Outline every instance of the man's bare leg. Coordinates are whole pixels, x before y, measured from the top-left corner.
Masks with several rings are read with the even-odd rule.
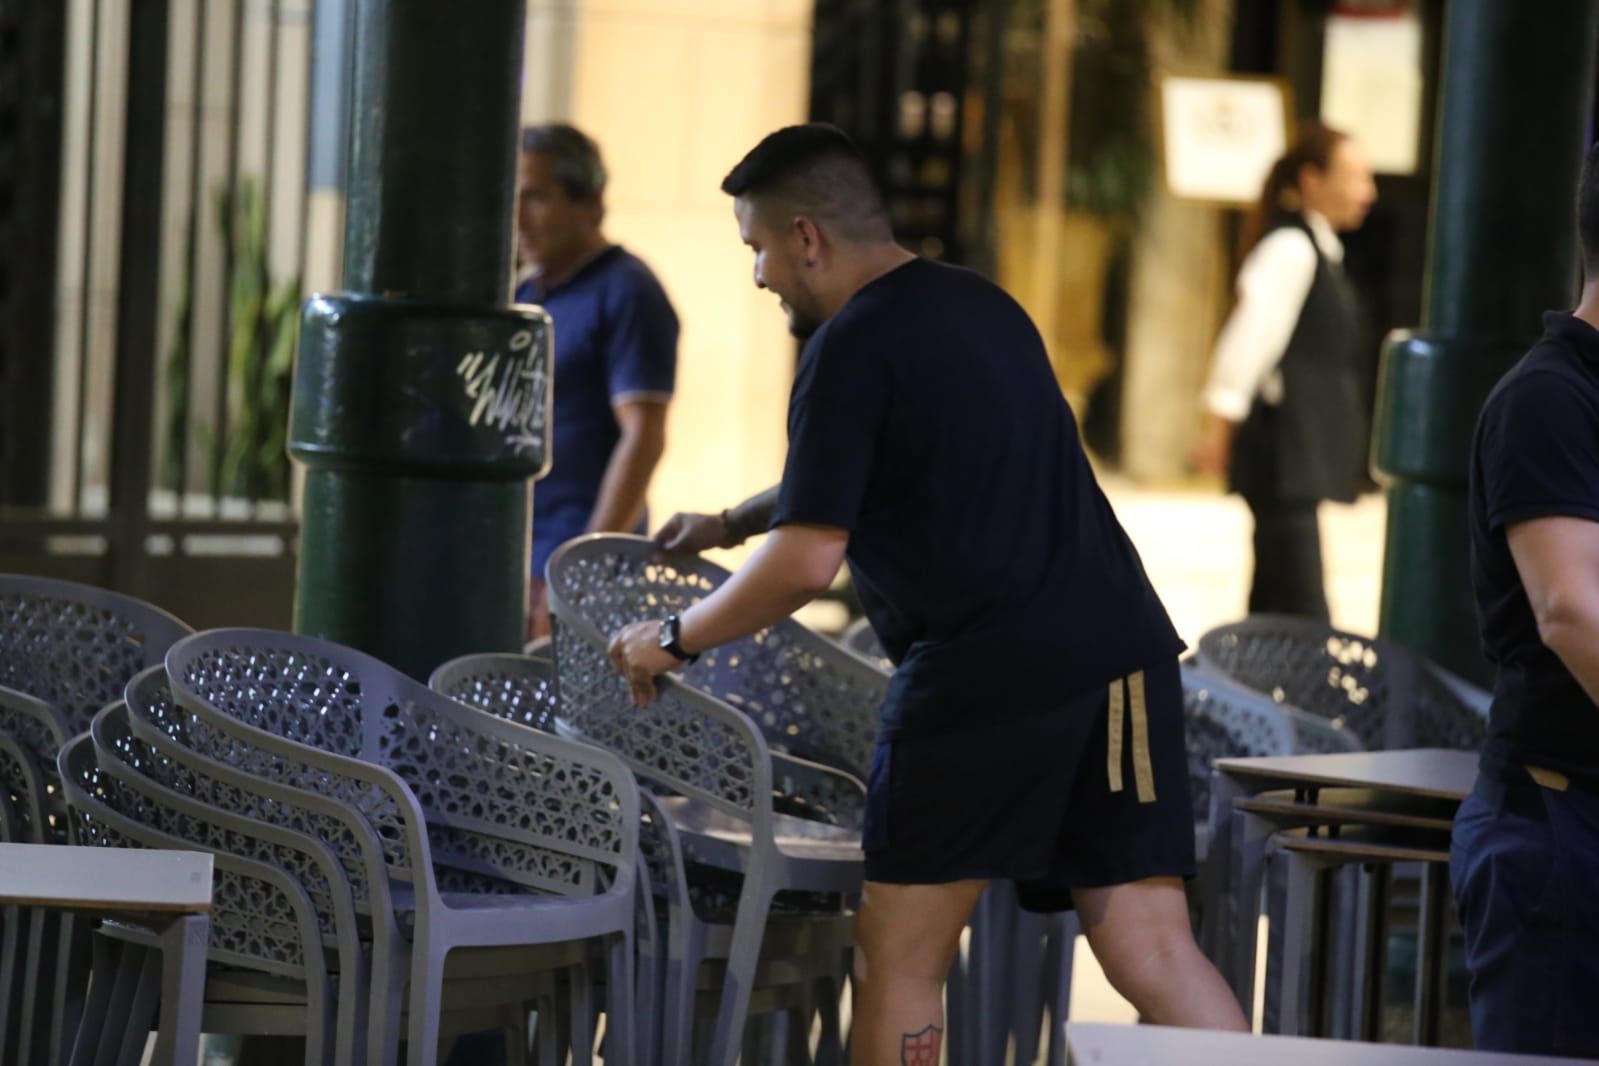
[[[902,1066],[924,1062],[937,1063],[945,1027],[942,994],[945,977],[959,947],[961,933],[986,882],[977,880],[937,885],[896,885],[873,882],[866,883],[856,922],[852,1066]]]
[[[1240,1006],[1218,971],[1199,950],[1193,936],[1182,882],[1175,878],[1156,878],[1112,887],[1073,889],[1073,898],[1084,932],[1110,983],[1152,1024],[1245,1031],[1248,1027]]]

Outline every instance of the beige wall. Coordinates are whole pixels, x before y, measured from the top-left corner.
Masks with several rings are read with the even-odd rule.
[[[753,288],[751,256],[738,239],[729,201],[717,188],[724,174],[760,137],[780,126],[804,120],[807,110],[812,0],[530,0],[524,115],[529,122],[564,118],[598,139],[610,169],[607,233],[650,263],[662,280],[683,322],[677,397],[672,408],[667,456],[652,488],[650,504],[658,520],[675,510],[716,511],[774,483],[780,475],[785,442],[784,415],[795,350],[774,297]]]

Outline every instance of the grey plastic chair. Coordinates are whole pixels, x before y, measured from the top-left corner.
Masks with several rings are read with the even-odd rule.
[[[58,713],[69,734],[87,732],[92,717],[107,704],[121,698],[124,686],[138,672],[161,662],[170,645],[193,631],[171,614],[136,598],[72,582],[0,573],[0,683],[46,702]]]
[[[333,1030],[331,993],[315,908],[301,884],[276,865],[227,854],[215,854],[209,957],[212,966],[234,967],[257,975],[258,986],[274,993],[279,1002],[301,1013],[300,1030],[306,1034],[306,1066],[330,1062],[327,1039]],[[75,844],[193,850],[191,842],[147,825],[145,807],[137,797],[128,795],[118,780],[100,770],[91,736],[85,732],[67,743],[57,761],[70,812]],[[116,978],[114,988],[90,988],[90,1002],[96,1006],[96,1023],[148,1033],[155,1005],[148,989],[136,990],[137,972]],[[107,928],[104,933],[138,943],[149,939],[138,930]],[[198,1040],[199,1032],[179,1035],[179,1044]]]
[[[1409,650],[1382,639],[1356,635],[1301,618],[1261,615],[1211,630],[1200,638],[1197,656],[1200,666],[1285,704],[1351,730],[1367,750],[1428,747],[1480,750],[1487,736],[1486,696]]]
[[[335,1006],[333,1027],[320,1036],[327,1042],[322,1055],[337,1064],[365,1062],[364,1030],[368,979],[350,887],[336,855],[319,841],[280,826],[239,816],[197,797],[192,772],[132,734],[126,703],[109,705],[92,721],[91,736],[102,780],[113,780],[127,806],[137,811],[141,822],[198,850],[252,860],[277,867],[294,879],[305,891],[316,912],[324,950],[329,958],[329,993]]]
[[[629,1062],[638,799],[631,776],[613,756],[460,706],[369,656],[327,642],[263,630],[216,630],[180,641],[168,654],[167,667],[177,705],[205,728],[208,759],[355,807],[367,819],[384,848],[389,875],[405,887],[406,918],[411,927],[409,1061],[415,1066],[436,1061],[445,957],[455,948],[563,946],[582,948],[592,940],[608,945],[609,1053],[616,1062]],[[373,974],[389,988],[389,1018],[397,1018],[398,974]],[[591,1054],[585,1033],[576,1033],[574,1055]],[[588,1010],[580,1004],[571,1013],[579,1020]]]
[[[725,960],[731,945],[733,910],[726,888],[696,877],[685,862],[681,837],[653,796],[641,790],[640,847],[656,908],[654,927],[665,929],[666,944],[654,937],[640,947],[640,1041],[655,1062],[687,1062],[693,1053],[698,973],[703,962]],[[788,906],[781,894],[768,923],[752,991],[752,1014],[792,1009],[791,1033],[809,1034],[813,1004],[821,1013],[823,1030],[819,1061],[842,1056],[838,1004],[852,932],[852,919],[847,913]],[[491,653],[465,656],[439,666],[430,679],[430,688],[495,715],[544,729],[555,730],[559,718],[554,659],[547,642],[539,642],[520,655]]]
[[[749,713],[668,677],[661,680],[658,699],[646,709],[632,708],[626,683],[614,672],[606,652],[609,635],[624,623],[685,608],[714,585],[709,565],[693,559],[654,564],[647,540],[598,536],[571,541],[553,555],[547,571],[554,624],[558,688],[563,728],[618,755],[657,792],[661,807],[681,833],[686,860],[743,875],[710,1062],[730,1066],[737,1060],[767,917],[779,891],[858,894],[863,865],[858,828],[865,789],[850,773],[795,755],[775,754],[752,718],[763,717],[770,729],[804,715],[813,721],[812,731],[799,733],[795,750],[842,760],[870,749],[871,736],[846,701],[861,686],[882,683],[881,676],[820,637],[768,630],[768,655],[797,664],[829,652],[850,664],[836,674],[806,672],[778,703],[755,693],[739,694]],[[733,697],[737,655],[728,651],[695,664]],[[801,798],[789,815],[774,810],[774,788],[780,783],[783,795]]]
[[[50,796],[50,840],[65,841],[55,757],[66,736],[87,730],[93,714],[120,696],[124,684],[139,670],[159,662],[170,644],[191,630],[169,613],[136,598],[73,582],[0,573],[0,685],[46,704],[46,709],[19,707],[14,700],[0,701],[0,725],[34,750]],[[17,1059],[24,1061],[36,1045],[52,1062],[60,1059],[75,1027],[80,1005],[73,996],[89,963],[87,940],[76,917],[45,911],[31,913],[22,981],[26,1003],[15,1028]]]
[[[127,723],[132,734],[146,745],[152,755],[175,763],[183,771],[166,782],[206,806],[303,835],[334,852],[349,890],[361,932],[362,966],[369,979],[369,1001],[362,1011],[367,1018],[365,1061],[389,1063],[395,1054],[399,1037],[398,1001],[409,966],[410,944],[402,925],[412,910],[398,906],[388,875],[383,845],[369,822],[355,808],[319,794],[301,791],[201,755],[200,750],[232,750],[232,740],[174,705],[164,667],[156,667],[137,676],[127,687]],[[246,1032],[254,1023],[248,1002],[229,1013],[240,1018],[234,1029]],[[540,1018],[554,1017],[553,984],[539,1005]],[[507,1039],[521,1039],[520,1022]],[[456,1023],[456,1031],[471,1031],[472,1025]],[[446,1004],[449,1009],[451,983],[446,980]],[[369,975],[396,975],[373,981]]]
[[[878,667],[886,672],[892,672],[894,665],[892,661],[887,655],[868,618],[861,616],[848,625],[842,634],[839,642],[848,650]]]

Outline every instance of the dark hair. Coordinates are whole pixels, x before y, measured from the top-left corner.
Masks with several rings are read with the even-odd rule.
[[[1301,170],[1307,166],[1326,171],[1338,146],[1348,139],[1347,134],[1317,121],[1309,121],[1300,126],[1295,139],[1283,156],[1274,163],[1267,175],[1260,197],[1245,221],[1243,232],[1243,250],[1246,254],[1263,236],[1272,216],[1281,211],[1301,211],[1299,184]]]
[[[579,201],[594,201],[604,192],[607,175],[597,144],[589,137],[569,124],[543,124],[523,128],[521,136],[521,152],[549,155],[553,163],[556,178],[569,198]]]
[[[863,157],[840,129],[822,122],[783,128],[767,136],[732,169],[720,185],[725,194],[782,206],[784,210],[831,224],[845,238],[861,241],[892,240],[892,229],[882,197]]]
[[[1579,182],[1577,202],[1577,222],[1585,272],[1591,280],[1599,280],[1599,145],[1595,145],[1589,152],[1584,161]]]

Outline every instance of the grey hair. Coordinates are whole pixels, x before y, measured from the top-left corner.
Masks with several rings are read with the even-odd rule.
[[[572,125],[556,123],[525,127],[521,134],[521,152],[548,155],[553,162],[556,178],[570,199],[590,202],[600,197],[606,187],[607,175],[597,143]]]

